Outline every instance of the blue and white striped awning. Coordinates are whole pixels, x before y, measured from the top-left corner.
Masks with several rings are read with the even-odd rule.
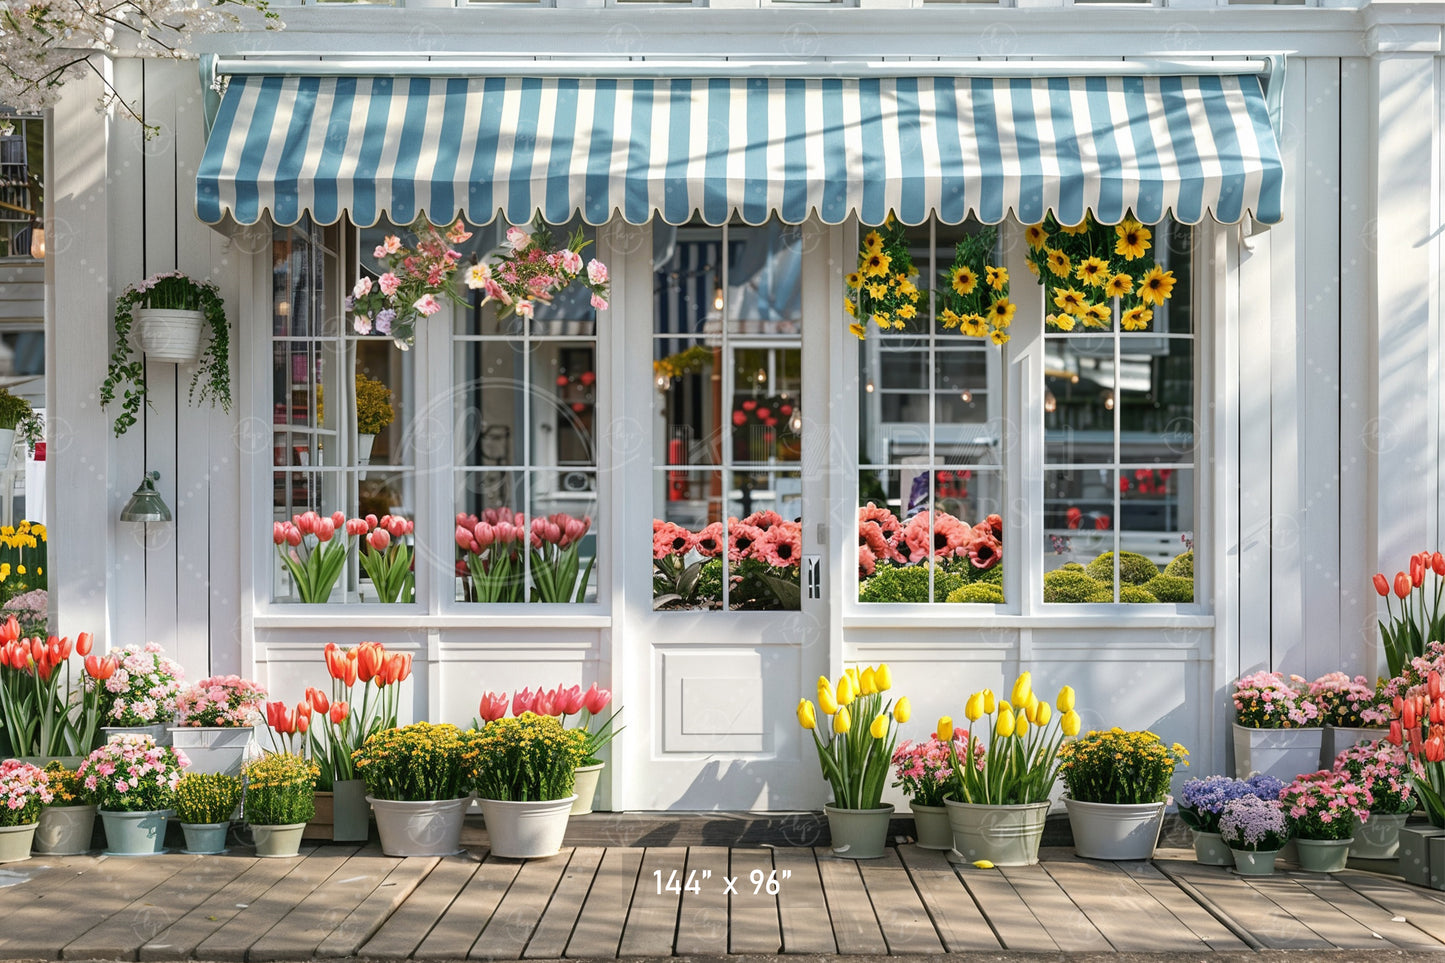
[[[999,78],[729,79],[628,79],[236,76],[231,79],[198,171],[197,210],[202,221],[252,224],[266,217],[286,226],[309,214],[319,223],[410,223],[423,214],[437,224],[459,215],[486,224],[499,213],[512,223],[528,223],[538,210],[550,222],[566,222],[577,212],[592,225],[611,220],[685,222],[697,215],[716,225],[735,215],[754,225],[774,216],[795,224],[813,215],[832,225],[855,214],[863,224],[881,224],[890,212],[909,225],[927,220],[999,222],[1011,214],[1030,224],[1052,211],[1063,223],[1078,223],[1089,209],[1101,222],[1115,223],[1129,213],[1149,224],[1170,213],[1182,223],[1281,220],[1282,164],[1259,79],[1250,75]]]

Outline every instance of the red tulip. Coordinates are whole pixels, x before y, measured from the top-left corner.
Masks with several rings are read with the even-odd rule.
[[[539,690],[533,703],[532,710],[536,714],[544,716],[553,716],[557,714],[555,704],[556,692],[551,690]]]
[[[330,701],[328,696],[322,691],[316,688],[308,687],[306,690],[306,699],[309,703],[313,711],[319,714],[326,714],[330,706]]]
[[[508,705],[507,694],[503,692],[499,693],[489,691],[482,695],[479,706],[479,716],[485,722],[495,721],[505,716]]]
[[[349,714],[349,704],[344,701],[338,701],[331,704],[329,712],[329,718],[332,724],[339,725],[346,720]]]
[[[1438,576],[1445,576],[1445,555],[1437,551],[1432,554],[1429,563],[1432,571]]]
[[[1403,742],[1403,734],[1401,721],[1397,719],[1390,722],[1388,741],[1396,746],[1401,746]]]
[[[531,711],[538,695],[532,693],[529,687],[515,693],[512,700],[512,709],[513,715],[519,717],[526,711]]]
[[[285,734],[290,731],[287,727],[287,708],[285,703],[280,701],[266,703],[266,718],[268,726],[280,733]]]
[[[1394,590],[1396,595],[1401,599],[1407,598],[1411,590],[1411,578],[1403,572],[1398,572],[1395,577],[1394,584]]]
[[[1423,584],[1424,574],[1424,560],[1418,555],[1411,558],[1410,565],[1410,578],[1411,582],[1414,587],[1419,587]]]
[[[0,627],[0,642],[11,642],[20,638],[20,629],[18,621],[15,616],[10,615]]]
[[[583,694],[579,685],[574,685],[567,689],[559,691],[555,707],[564,716],[578,713],[583,705]]]
[[[1388,579],[1381,573],[1376,573],[1373,578],[1375,588],[1378,594],[1382,597],[1388,596],[1390,589]]]
[[[345,672],[346,658],[345,653],[335,642],[327,644],[324,651],[328,672],[334,680],[343,678]]]
[[[384,649],[380,644],[373,642],[364,642],[357,649],[358,678],[363,683],[369,682],[381,671],[385,657]]]
[[[310,714],[300,714],[298,705],[298,713],[295,722],[295,732],[299,734],[306,734],[309,728]]]
[[[1430,699],[1437,701],[1441,699],[1442,695],[1442,678],[1439,670],[1432,670],[1429,674],[1427,681],[1427,693]]]
[[[45,642],[38,637],[35,637],[30,640],[30,653],[33,660],[37,665],[44,660],[47,651]]]
[[[397,656],[400,661],[400,666],[396,681],[401,682],[410,677],[413,663],[413,653],[401,653]]]
[[[1445,734],[1436,732],[1424,745],[1424,754],[1427,762],[1436,763],[1445,762]]]
[[[348,536],[364,535],[368,530],[366,521],[362,519],[350,519],[345,522],[345,531]]]
[[[1404,710],[1402,716],[1403,727],[1407,730],[1413,729],[1416,725],[1418,718],[1416,704],[1413,699],[1407,699],[1404,704]]]
[[[91,633],[87,632],[81,632],[77,637],[75,645],[75,653],[83,657],[90,655],[93,647],[93,638]]]
[[[353,687],[358,680],[357,662],[348,658],[345,662],[341,679],[343,685],[349,688]]]
[[[591,715],[598,715],[611,701],[612,693],[606,689],[599,689],[595,681],[583,696],[583,705]]]

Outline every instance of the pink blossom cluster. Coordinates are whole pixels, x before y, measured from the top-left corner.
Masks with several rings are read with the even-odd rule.
[[[1298,676],[1285,677],[1282,673],[1261,671],[1243,677],[1236,682],[1233,699],[1239,725],[1249,728],[1295,728],[1322,725],[1319,707],[1308,696],[1305,690],[1305,680]]]
[[[860,579],[872,576],[879,561],[915,564],[930,558],[966,558],[975,569],[990,569],[1001,561],[1002,544],[1002,518],[996,514],[989,514],[986,519],[971,526],[948,513],[939,510],[918,512],[902,524],[890,510],[870,503],[858,509],[859,569]]]
[[[191,763],[180,749],[158,746],[149,735],[121,734],[112,737],[106,744],[95,750],[82,762],[78,772],[86,789],[99,798],[101,809],[115,811],[142,811],[169,808],[183,771]]]
[[[1353,677],[1338,671],[1322,676],[1309,684],[1306,695],[1320,710],[1321,721],[1337,726],[1356,727],[1363,725],[1387,725],[1389,720],[1388,704],[1381,704],[1374,687],[1362,675]]]
[[[192,727],[226,727],[239,728],[252,726],[259,721],[259,712],[267,697],[266,690],[254,682],[232,675],[209,677],[187,687],[176,696],[176,725]]]
[[[1368,819],[1373,798],[1369,789],[1358,783],[1345,771],[1322,770],[1300,776],[1281,790],[1279,799],[1286,811],[1294,835],[1304,839],[1326,840],[1352,838],[1356,821],[1363,822]]]
[[[459,513],[456,517],[455,540],[461,551],[479,555],[495,546],[502,552],[521,547],[527,536],[527,526],[525,516],[506,507],[485,509],[481,516]]]
[[[1403,697],[1412,689],[1426,684],[1432,670],[1445,676],[1445,641],[1433,641],[1428,643],[1423,654],[1412,659],[1404,666],[1400,675],[1389,680],[1384,685],[1380,693],[1382,705],[1390,705],[1396,697]]]
[[[528,687],[515,691],[509,704],[515,718],[528,711],[538,715],[561,717],[580,713],[584,710],[593,716],[599,715],[612,699],[611,690],[599,688],[595,682],[585,691],[578,685],[564,687],[560,684],[552,689],[539,688],[534,692]],[[479,705],[480,718],[485,722],[495,721],[505,716],[509,705],[507,693],[487,691],[482,695]]]
[[[555,513],[544,517],[533,518],[530,524],[532,548],[541,548],[544,543],[557,546],[564,549],[580,540],[591,527],[590,515],[578,518],[565,513]]]
[[[906,740],[897,746],[891,759],[897,779],[893,786],[899,787],[916,805],[941,806],[954,787],[954,776],[948,743],[935,738],[917,742]],[[954,751],[966,757],[968,736],[966,729],[958,729],[953,736]],[[975,743],[975,767],[982,771],[986,749],[981,740]]]
[[[384,515],[379,519],[373,514],[368,514],[363,521],[366,527],[364,534],[367,545],[376,551],[387,551],[393,540],[397,540],[414,533],[414,521],[400,516]]]
[[[418,227],[418,240],[415,249],[405,247],[398,236],[388,234],[372,254],[377,260],[385,262],[386,268],[375,281],[365,275],[359,279],[345,302],[345,310],[352,315],[353,330],[362,335],[375,333],[391,336],[396,346],[404,350],[414,343],[416,320],[437,314],[443,308],[438,295],[455,301],[450,284],[463,255],[452,247],[473,236],[457,221],[444,231],[432,225]]]
[[[368,528],[366,520],[358,518],[348,519],[343,512],[337,511],[328,516],[322,516],[312,510],[295,516],[289,521],[278,521],[273,523],[273,541],[276,546],[287,544],[294,548],[302,544],[305,536],[314,536],[318,543],[329,543],[339,532],[348,537],[366,534]]]
[[[1347,775],[1370,792],[1372,797],[1370,812],[1378,814],[1399,814],[1413,811],[1416,801],[1413,795],[1410,761],[1402,747],[1391,744],[1387,739],[1359,743],[1339,753],[1334,760],[1333,770]]]
[[[726,554],[730,562],[736,563],[749,559],[760,561],[776,568],[794,568],[801,562],[801,526],[799,522],[785,520],[773,510],[754,512],[741,520],[730,516],[725,527],[722,522],[713,522],[695,533],[674,523],[657,519],[653,520],[653,558],[657,560],[696,553],[704,558],[716,558]]]
[[[563,248],[550,249],[551,237],[544,232],[531,233],[512,226],[506,233],[506,252],[502,253],[495,264],[479,263],[472,265],[465,274],[465,284],[469,289],[482,291],[487,299],[497,301],[521,317],[532,318],[537,304],[550,302],[557,292],[583,276],[584,264],[580,252],[587,243],[579,231]],[[606,265],[594,258],[586,263],[584,282],[591,292],[590,303],[597,310],[608,308],[609,274]]]
[[[104,719],[107,725],[118,726],[148,725],[173,719],[177,710],[177,697],[182,687],[185,672],[178,664],[164,656],[162,647],[156,643],[148,643],[143,647],[130,644],[115,654],[119,659],[119,667],[105,682]]]
[[[40,805],[50,803],[53,798],[48,777],[41,768],[12,758],[0,763],[0,826],[26,825],[36,821]]]

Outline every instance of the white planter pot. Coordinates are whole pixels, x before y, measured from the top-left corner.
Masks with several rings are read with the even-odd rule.
[[[1323,727],[1320,758],[1320,769],[1332,769],[1336,757],[1342,752],[1362,742],[1385,739],[1388,735],[1388,729],[1363,727],[1339,727],[1328,725]]]
[[[0,428],[0,472],[8,468],[15,435],[15,429],[9,428]]]
[[[592,812],[595,795],[605,763],[598,763],[593,765],[578,767],[575,771],[574,791],[576,798],[571,809],[571,815],[584,815]]]
[[[263,858],[290,858],[298,856],[304,830],[306,823],[275,825],[252,825],[253,840],[257,856]]]
[[[1353,836],[1354,841],[1350,849],[1350,857],[1365,859],[1395,859],[1398,853],[1400,833],[1408,818],[1408,814],[1371,814],[1364,823],[1356,821]]]
[[[1312,872],[1334,873],[1345,869],[1353,839],[1335,840],[1320,840],[1296,838],[1297,858],[1301,870]]]
[[[240,776],[245,753],[254,733],[251,727],[172,727],[168,730],[172,745],[182,751],[190,762],[187,772],[213,774],[219,773],[236,777]]]
[[[922,849],[949,851],[953,850],[953,832],[946,806],[929,806],[911,802],[910,807],[914,820],[917,845]]]
[[[478,799],[484,815],[492,855],[507,858],[537,858],[555,855],[561,848],[575,795],[563,799],[546,801],[514,801]]]
[[[969,862],[987,860],[997,866],[1013,866],[1032,865],[1038,863],[1038,851],[1049,807],[1049,802],[1017,805],[985,805],[960,803],[948,798],[945,803],[949,813],[954,836],[955,849],[962,860]]]
[[[1281,850],[1261,851],[1251,851],[1231,849],[1237,872],[1243,875],[1270,875],[1274,873],[1276,861],[1280,855]]]
[[[134,328],[139,346],[146,356],[147,361],[173,363],[190,363],[199,359],[202,332],[205,320],[202,311],[150,308],[140,308],[133,311]]]
[[[1292,782],[1298,775],[1318,771],[1323,735],[1323,728],[1271,729],[1251,729],[1235,723],[1233,729],[1236,777],[1243,779],[1256,772],[1273,776],[1287,783]]]
[[[158,723],[153,725],[141,726],[101,726],[104,739],[108,742],[114,736],[127,734],[148,735],[153,739],[158,746],[169,746],[171,742],[167,725],[163,723]]]
[[[226,848],[226,837],[231,824],[227,821],[209,824],[201,824],[181,823],[188,854],[203,855],[211,855],[223,853]]]
[[[1192,830],[1193,836],[1193,844],[1196,855],[1196,861],[1202,865],[1229,866],[1234,865],[1234,858],[1229,847],[1219,833],[1209,833]]]
[[[357,436],[357,465],[369,465],[376,437],[375,433],[363,433],[359,432]],[[359,477],[365,478],[364,473]]]
[[[0,827],[0,863],[16,862],[29,859],[38,822],[18,826]]]
[[[115,856],[145,856],[158,855],[164,852],[164,840],[169,810],[132,812],[110,811],[101,810],[100,814],[105,830],[107,844],[106,855]]]
[[[858,859],[880,858],[885,855],[889,824],[895,808],[889,803],[875,809],[855,809],[838,807],[828,804],[824,808],[830,831],[830,843],[832,855],[839,858]]]
[[[1083,858],[1105,860],[1146,860],[1152,857],[1162,826],[1166,802],[1133,805],[1085,802],[1066,798],[1064,802],[1069,816],[1076,854]]]
[[[461,852],[460,837],[465,813],[470,801],[469,797],[453,800],[407,801],[384,800],[367,796],[376,818],[383,854],[390,856],[447,856]]]
[[[35,840],[35,852],[47,855],[81,855],[90,852],[98,806],[92,805],[49,806],[42,809]]]

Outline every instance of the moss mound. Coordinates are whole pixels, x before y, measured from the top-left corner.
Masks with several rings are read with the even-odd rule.
[[[1129,585],[1141,586],[1159,574],[1159,569],[1150,559],[1137,553],[1129,552],[1120,552],[1120,575],[1123,582]],[[1106,585],[1113,585],[1113,552],[1107,552],[1100,555],[1088,564],[1086,571],[1090,577]]]
[[[1194,584],[1192,579],[1170,575],[1166,573],[1157,576],[1149,581],[1144,588],[1156,597],[1159,602],[1180,603],[1188,603],[1194,600]]]
[[[1045,603],[1077,603],[1090,601],[1092,596],[1102,589],[1106,588],[1083,572],[1064,569],[1047,572],[1043,577],[1043,598]]]
[[[984,603],[1001,604],[1005,602],[1005,598],[1003,590],[1000,586],[989,582],[980,582],[965,585],[949,593],[947,597],[947,602],[954,603]]]
[[[1169,562],[1165,569],[1164,574],[1175,577],[1189,579],[1194,579],[1194,552],[1190,550],[1177,556]]]

